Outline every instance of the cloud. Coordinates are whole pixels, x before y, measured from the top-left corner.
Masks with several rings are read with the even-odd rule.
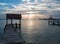
[[[56,0],[57,1],[53,0],[36,0],[31,2],[31,0],[23,0],[23,2],[18,4],[6,3],[0,3],[0,14],[3,13],[1,14],[11,13],[15,13],[19,14],[17,13],[24,14],[28,14],[41,15],[47,16],[52,15],[57,18],[58,17],[60,16],[60,2],[59,2]]]
[[[12,3],[6,3],[0,2],[0,5],[4,6],[7,5],[12,5]]]
[[[24,1],[29,2],[31,0],[21,0]]]
[[[33,13],[44,14],[48,14],[52,13],[52,12],[57,10],[58,12],[60,9],[60,3],[56,2],[53,0],[41,0],[41,4],[38,0],[36,0],[32,2],[29,2],[32,0],[21,0],[24,2],[22,4],[18,4],[14,5],[12,4],[10,5],[14,8],[6,7],[4,7],[4,10],[6,10],[2,13]],[[42,12],[39,11],[43,10],[42,11]],[[6,4],[5,3],[5,5],[6,5]]]
[[[6,5],[8,3],[0,3],[0,5]]]

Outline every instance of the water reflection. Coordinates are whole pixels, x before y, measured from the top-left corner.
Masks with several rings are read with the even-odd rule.
[[[58,44],[58,41],[60,44],[60,27],[59,26],[49,25],[48,26],[48,21],[44,20],[21,20],[21,28],[22,34],[26,42],[32,43],[36,43],[47,44]],[[3,29],[5,25],[5,21],[0,21],[0,33],[2,29],[3,31]],[[15,21],[14,20],[14,22],[15,22]]]
[[[29,27],[34,25],[34,22],[31,20],[28,21],[29,24],[27,24]]]
[[[26,23],[27,29],[31,29],[32,29],[35,24],[36,23],[31,20],[30,20]],[[30,31],[31,31],[32,30],[30,30]]]
[[[45,25],[43,25],[45,22],[37,20],[25,20],[21,22],[22,26],[21,24],[22,28],[22,32],[26,41],[29,42],[38,42],[36,41],[40,39],[40,34],[44,34],[45,29],[44,31]],[[43,27],[44,27],[44,28],[43,29]]]

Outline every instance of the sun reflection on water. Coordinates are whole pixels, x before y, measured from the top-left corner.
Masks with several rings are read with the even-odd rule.
[[[28,31],[32,31],[33,28],[35,24],[34,23],[32,20],[29,20],[27,24],[26,24]]]
[[[29,24],[28,25],[29,27],[34,25],[33,21],[31,20],[28,21]]]
[[[22,25],[23,29],[27,30],[26,31],[31,33],[31,32],[37,28],[39,28],[40,24],[41,25],[38,21],[39,20],[34,20],[30,19],[28,20],[23,20]]]

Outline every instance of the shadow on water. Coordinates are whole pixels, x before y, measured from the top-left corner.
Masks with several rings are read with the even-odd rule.
[[[22,34],[21,33],[21,25],[19,28],[16,23],[16,26],[12,25],[14,24],[8,24],[6,25],[5,26],[4,30],[3,41],[1,41],[5,44],[22,44],[26,43],[23,38]]]

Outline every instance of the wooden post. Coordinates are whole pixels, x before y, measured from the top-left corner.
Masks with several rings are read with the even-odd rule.
[[[21,28],[21,20],[19,20],[19,28]]]
[[[59,19],[58,21],[58,26],[59,24]]]
[[[8,23],[8,19],[6,19],[6,26]]]
[[[11,18],[11,25],[13,21],[12,20]]]
[[[53,21],[53,26],[55,23],[53,19]]]
[[[17,22],[16,24],[16,29],[17,27]]]

